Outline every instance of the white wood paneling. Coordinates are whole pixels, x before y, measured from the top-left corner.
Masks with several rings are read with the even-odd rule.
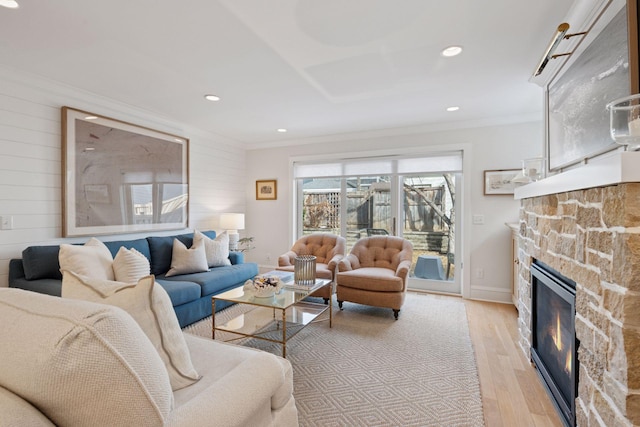
[[[87,238],[64,239],[61,235],[62,213],[61,186],[61,106],[69,106],[189,138],[190,162],[189,169],[190,185],[189,228],[207,229],[216,228],[218,215],[223,212],[244,212],[246,175],[244,146],[234,141],[205,132],[120,102],[102,97],[32,75],[19,75],[0,67],[0,216],[9,215],[13,217],[13,230],[0,230],[0,287],[8,286],[8,266],[10,258],[19,258],[23,249],[31,245],[86,241]],[[125,235],[99,236],[103,240],[136,239],[147,234],[129,234]],[[159,235],[177,234],[186,230],[176,230],[155,233]]]

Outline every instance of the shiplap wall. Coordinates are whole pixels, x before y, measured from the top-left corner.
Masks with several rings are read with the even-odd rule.
[[[190,184],[189,229],[217,229],[218,215],[223,212],[245,212],[245,150],[241,144],[191,127],[117,101],[31,75],[0,67],[0,216],[13,216],[13,230],[0,230],[0,287],[8,287],[8,263],[11,258],[19,258],[23,249],[29,245],[87,241],[87,237],[62,239],[61,160],[61,106],[68,106],[182,136],[189,139],[189,168]],[[134,239],[150,233],[100,236],[102,240]],[[174,234],[184,230],[156,233],[160,235]]]

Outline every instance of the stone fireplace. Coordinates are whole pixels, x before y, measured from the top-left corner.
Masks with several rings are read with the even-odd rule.
[[[519,279],[518,322],[520,346],[527,357],[531,358],[532,333],[532,304],[531,263],[535,258],[576,283],[575,318],[576,336],[580,343],[578,351],[579,379],[576,403],[576,424],[581,427],[592,426],[623,426],[640,425],[640,182],[621,182],[595,187],[554,192],[547,184],[516,193],[516,198],[521,199],[518,259]],[[563,184],[550,187],[560,189],[568,187]]]

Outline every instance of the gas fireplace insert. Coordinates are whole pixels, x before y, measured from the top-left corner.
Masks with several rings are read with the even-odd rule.
[[[531,356],[540,376],[564,422],[568,426],[575,426],[575,402],[577,394],[578,376],[578,366],[577,353],[578,343],[575,332],[575,282],[540,262],[535,260],[531,266],[532,292],[532,341]]]

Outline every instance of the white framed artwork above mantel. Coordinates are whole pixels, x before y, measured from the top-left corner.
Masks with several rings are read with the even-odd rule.
[[[638,92],[640,88],[640,76],[638,70],[638,25],[637,0],[576,0],[564,20],[570,29],[558,34],[554,50],[545,52],[548,62],[541,61],[542,71],[538,69],[530,81],[544,88],[545,104],[545,139],[544,150],[547,163],[547,176],[587,164],[589,160],[608,152],[622,149],[611,138],[609,130],[609,114],[605,106],[611,101]]]

